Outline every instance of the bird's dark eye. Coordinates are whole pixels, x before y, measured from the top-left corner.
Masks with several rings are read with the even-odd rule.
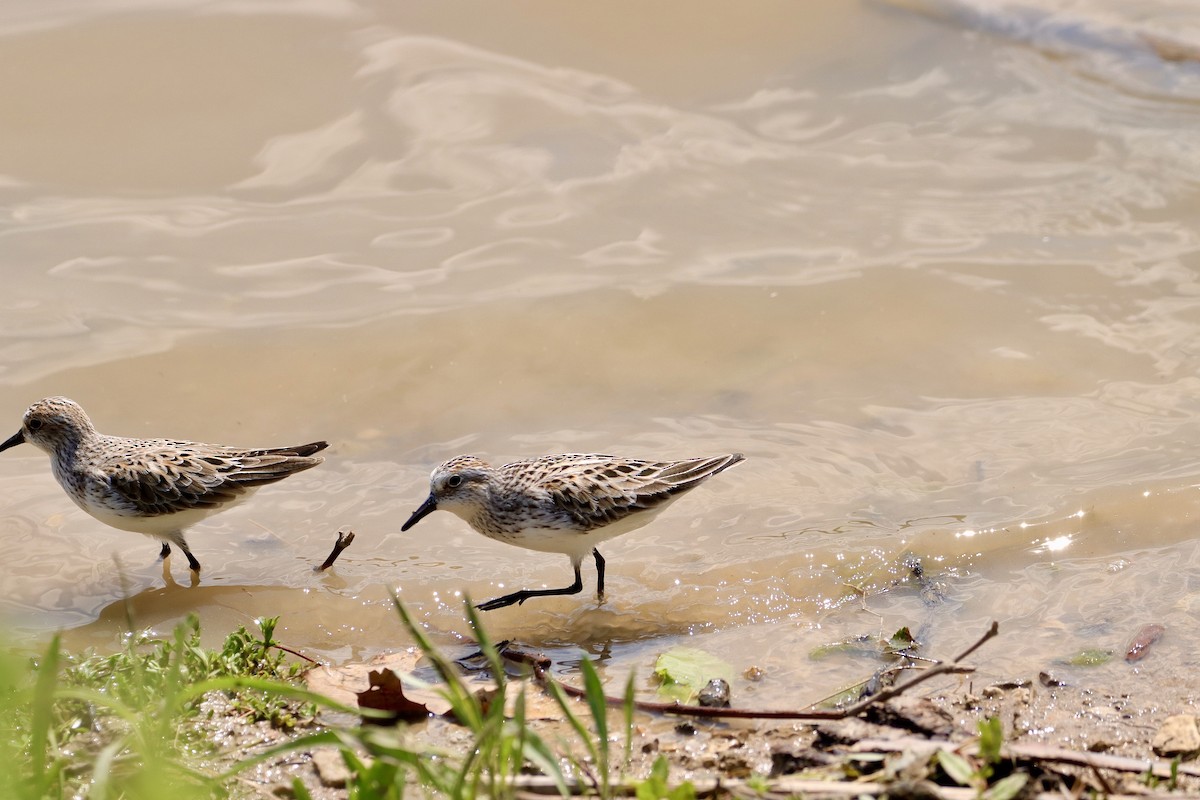
[[[455,488],[459,487],[463,483],[463,479],[461,475],[452,475],[447,481],[447,486],[450,488]]]
[[[28,423],[28,428],[35,431],[40,429],[43,424],[42,420],[38,418],[33,418]]]

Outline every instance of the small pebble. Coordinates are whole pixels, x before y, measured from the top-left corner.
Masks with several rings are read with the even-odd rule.
[[[698,694],[697,700],[699,705],[704,707],[725,708],[729,707],[731,690],[729,683],[721,678],[716,678],[709,681],[706,685]]]
[[[1039,682],[1046,687],[1060,687],[1068,685],[1064,681],[1060,679],[1048,672],[1044,671],[1041,671],[1038,676]]]
[[[1194,756],[1200,749],[1200,728],[1197,724],[1197,718],[1189,715],[1176,715],[1167,718],[1152,740],[1152,750],[1158,755],[1165,758]]]
[[[333,748],[323,748],[312,751],[312,763],[322,784],[330,788],[344,788],[350,777],[350,773],[339,751]]]

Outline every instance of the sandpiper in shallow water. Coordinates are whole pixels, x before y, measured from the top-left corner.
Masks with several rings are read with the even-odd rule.
[[[191,569],[198,572],[201,566],[188,547],[183,532],[189,526],[245,499],[257,488],[322,463],[323,459],[312,455],[328,447],[326,441],[273,449],[248,449],[164,439],[144,439],[109,436],[98,433],[81,406],[66,397],[50,397],[34,403],[26,410],[20,431],[0,445],[0,452],[27,441],[50,455],[53,473],[70,498],[91,516],[115,528],[141,533],[164,541],[159,556],[168,557],[172,543],[183,551]]]
[[[669,503],[713,475],[745,459],[738,453],[706,458],[657,462],[593,454],[563,454],[520,461],[495,468],[473,455],[458,456],[437,467],[431,475],[431,494],[400,529],[405,532],[434,510],[445,509],[461,517],[477,531],[494,539],[538,551],[564,553],[571,558],[575,579],[573,584],[562,589],[522,590],[477,605],[485,611],[521,603],[532,597],[575,594],[582,591],[581,562],[589,552],[594,556],[598,575],[597,596],[602,602],[605,562],[596,545],[646,524]]]

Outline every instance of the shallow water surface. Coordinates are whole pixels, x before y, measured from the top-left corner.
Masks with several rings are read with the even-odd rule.
[[[30,401],[56,393],[76,398],[104,432],[266,446],[329,439],[328,461],[191,530],[189,541],[206,570],[194,586],[179,562],[164,574],[154,541],[102,526],[69,503],[31,446],[0,453],[0,615],[30,638],[63,627],[71,644],[111,647],[127,622],[163,629],[196,610],[212,640],[258,616],[282,615],[278,638],[315,656],[342,662],[407,644],[388,597],[395,589],[442,644],[465,636],[461,601],[571,582],[567,560],[488,541],[443,512],[400,534],[436,463],[468,451],[498,462],[565,450],[669,459],[741,450],[747,461],[707,482],[645,528],[606,544],[608,601],[598,606],[589,562],[582,596],[536,600],[486,615],[494,634],[548,650],[568,666],[582,650],[601,657],[614,680],[678,643],[708,649],[767,678],[733,687],[744,705],[793,705],[822,697],[874,665],[849,656],[810,660],[817,645],[911,625],[935,656],[955,652],[999,618],[1005,637],[982,662],[983,678],[1029,676],[1088,646],[1119,650],[1144,622],[1162,622],[1168,635],[1136,668],[1118,660],[1077,678],[1123,692],[1166,687],[1189,703],[1197,624],[1200,346],[1200,65],[1146,47],[1145,30],[1164,30],[1182,47],[1200,26],[1190,3],[1160,3],[1127,20],[1118,5],[1048,4],[1032,19],[1005,2],[839,2],[728,4],[386,3],[28,3],[0,9],[6,120],[0,127],[0,430],[7,437]],[[359,537],[330,573],[313,573],[342,529]],[[945,596],[928,605],[905,564],[915,556]]]

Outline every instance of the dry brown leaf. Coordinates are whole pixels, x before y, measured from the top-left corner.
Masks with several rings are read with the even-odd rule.
[[[351,663],[338,666],[320,666],[307,671],[303,676],[309,690],[326,696],[348,706],[357,706],[359,694],[370,687],[370,673],[379,670],[389,670],[402,677],[413,673],[421,656],[416,647],[404,651],[378,656],[364,663]],[[421,688],[410,682],[405,691],[407,698],[425,706],[431,714],[444,715],[449,709],[451,704],[434,688]]]
[[[303,677],[309,690],[329,697],[347,706],[357,706],[360,693],[369,689],[371,672],[386,669],[396,673],[404,684],[404,694],[407,699],[425,706],[430,714],[447,716],[451,706],[436,686],[423,688],[406,679],[415,669],[422,655],[415,647],[404,651],[378,656],[364,663],[353,663],[336,666],[319,666],[306,672]],[[553,698],[540,688],[530,683],[525,685],[526,697],[526,718],[530,720],[558,720],[563,718],[562,712]],[[467,676],[468,685],[473,691],[494,693],[497,687],[493,681]],[[519,689],[516,681],[512,681],[506,699],[506,714],[513,716],[515,698]],[[578,703],[582,709],[582,701],[573,701]]]
[[[366,690],[356,693],[359,707],[388,712],[389,716],[387,721],[372,717],[364,717],[365,723],[380,724],[398,721],[413,722],[422,721],[430,715],[428,707],[405,696],[404,689],[400,678],[391,669],[371,670],[368,675],[369,686]]]

